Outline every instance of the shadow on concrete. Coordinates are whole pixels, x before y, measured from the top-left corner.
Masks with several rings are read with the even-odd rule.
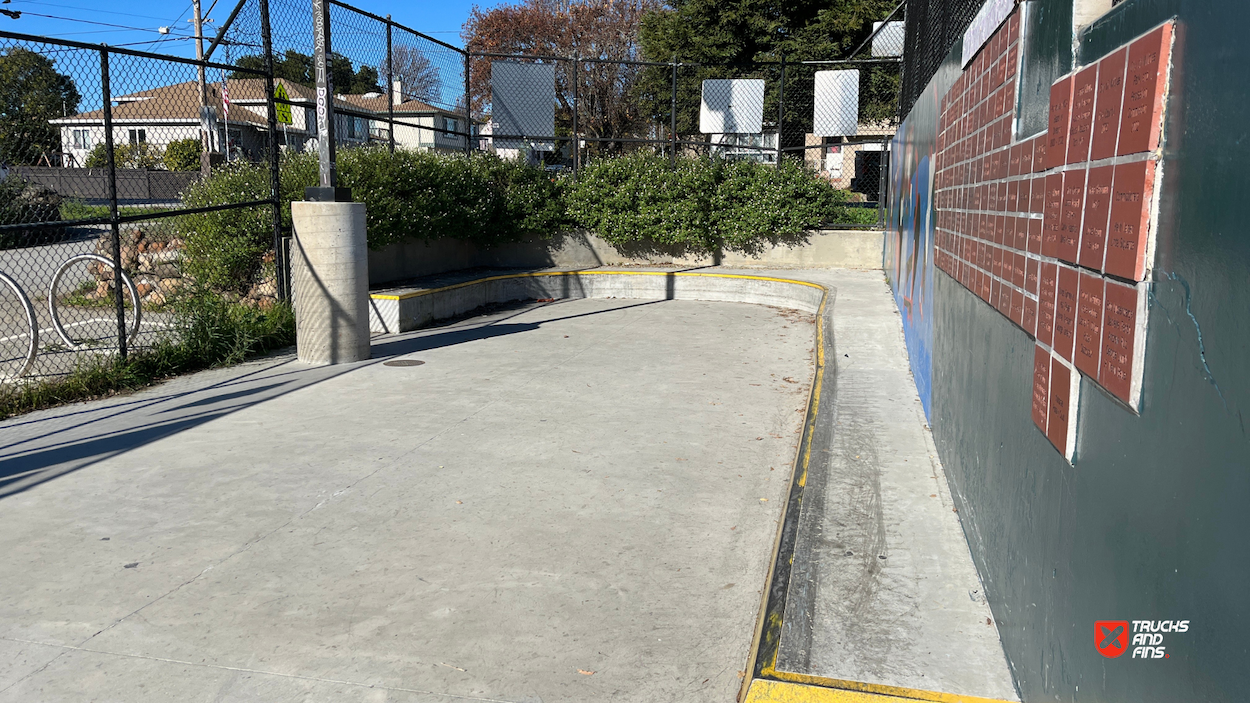
[[[618,306],[610,309],[569,315],[533,323],[507,322],[519,315],[568,300],[537,304],[532,301],[517,301],[515,312],[502,318],[460,327],[425,329],[392,339],[373,340],[371,360],[332,366],[311,366],[297,363],[288,355],[251,372],[202,387],[135,400],[95,403],[93,408],[64,413],[48,413],[36,418],[2,424],[5,430],[25,428],[25,436],[0,446],[0,500],[136,448],[208,422],[356,370],[382,363],[394,357],[540,329],[541,324],[656,304],[658,300]],[[125,430],[107,430],[123,418],[129,419]]]

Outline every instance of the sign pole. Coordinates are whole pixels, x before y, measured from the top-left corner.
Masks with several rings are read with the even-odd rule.
[[[307,188],[305,198],[310,201],[346,202],[351,200],[350,190],[337,187],[335,136],[334,95],[329,63],[331,55],[331,32],[329,12],[329,0],[312,0],[314,39],[314,61],[319,172],[319,186]]]

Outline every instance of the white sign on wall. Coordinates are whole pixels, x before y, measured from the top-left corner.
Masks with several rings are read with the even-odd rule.
[[[860,73],[858,69],[845,70],[817,71],[815,77],[813,134],[820,137],[839,136],[855,136],[858,129]]]
[[[966,31],[963,39],[962,58],[961,66],[966,66],[1014,9],[1016,0],[987,0]]]
[[[765,84],[764,79],[708,79],[703,81],[700,114],[700,132],[705,134],[762,133],[762,125]]]
[[[555,146],[549,139],[555,136],[555,64],[525,63],[509,61],[496,61],[491,64],[491,117],[493,134],[517,137],[523,136],[527,139],[494,139],[495,148],[506,149],[531,148],[538,151],[553,151]],[[547,137],[547,142],[535,142],[532,137]]]

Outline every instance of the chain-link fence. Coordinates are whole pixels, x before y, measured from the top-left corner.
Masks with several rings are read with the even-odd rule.
[[[0,174],[0,379],[7,383],[66,374],[93,362],[152,345],[171,329],[170,299],[184,284],[185,218],[198,212],[259,206],[272,217],[274,200],[268,191],[256,202],[193,208],[182,199],[212,164],[239,159],[264,160],[275,142],[266,114],[272,111],[271,75],[260,69],[10,33],[0,34]],[[280,291],[259,281],[261,292],[247,299],[259,306],[276,299]]]

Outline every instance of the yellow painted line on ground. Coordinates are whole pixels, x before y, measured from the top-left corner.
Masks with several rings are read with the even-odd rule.
[[[791,682],[756,679],[752,683],[743,703],[902,703],[908,701],[925,701],[939,703],[1009,703],[1003,700],[978,697],[844,681],[836,682],[846,687],[831,687],[824,685],[811,685]]]
[[[370,294],[372,299],[398,301],[457,289],[481,283],[520,278],[554,277],[560,276],[598,275],[663,276],[724,278],[766,281],[800,285],[825,290],[823,285],[805,281],[775,277],[744,274],[681,272],[650,271],[592,270],[590,271],[569,271],[535,272],[498,275],[475,279],[438,288],[398,294]]]

